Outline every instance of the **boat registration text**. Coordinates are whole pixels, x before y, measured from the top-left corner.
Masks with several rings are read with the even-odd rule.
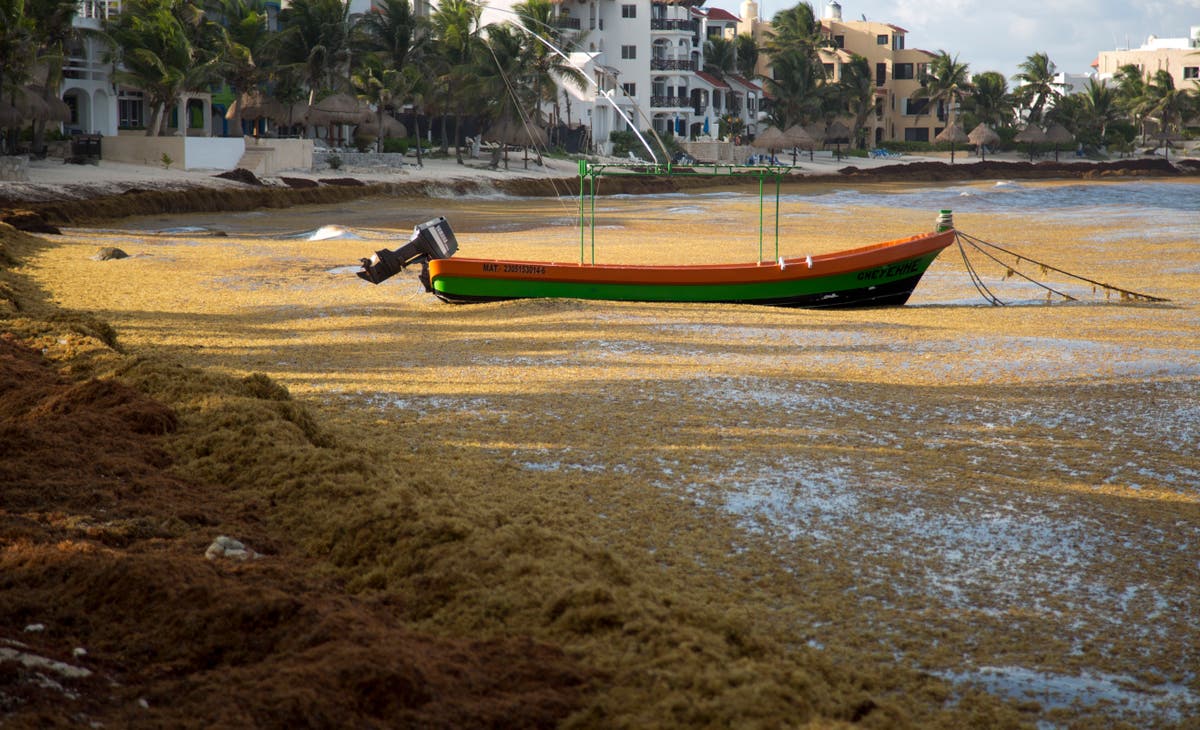
[[[484,263],[482,266],[484,272],[491,272],[525,274],[545,275],[546,271],[546,267],[536,265],[512,263]]]

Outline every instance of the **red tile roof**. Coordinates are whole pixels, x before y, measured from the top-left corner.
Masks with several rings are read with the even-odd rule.
[[[709,8],[707,12],[707,19],[712,20],[729,21],[740,22],[740,19],[722,8]]]
[[[697,71],[695,75],[715,88],[722,89],[730,89],[731,87],[726,83],[717,77],[702,71]]]
[[[764,90],[758,84],[743,77],[738,75],[730,75],[729,78],[744,87],[752,91],[762,92]]]

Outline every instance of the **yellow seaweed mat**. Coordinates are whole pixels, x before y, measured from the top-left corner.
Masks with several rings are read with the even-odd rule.
[[[427,630],[474,637],[525,633],[559,645],[605,678],[568,726],[647,727],[832,725],[1013,726],[1038,721],[1187,723],[1196,700],[1198,491],[1196,304],[1200,255],[1191,242],[1122,240],[1118,263],[1087,226],[1042,229],[1037,254],[1175,300],[1171,306],[977,307],[959,261],[943,254],[907,308],[845,312],[541,301],[450,307],[421,292],[411,273],[374,288],[353,276],[353,261],[382,245],[396,245],[425,202],[401,203],[391,225],[364,209],[292,211],[225,237],[158,227],[221,224],[214,216],[138,222],[126,231],[75,231],[32,254],[19,270],[57,303],[110,321],[127,352],[240,377],[261,372],[287,388],[301,413],[278,428],[259,428],[261,414],[155,365],[121,365],[125,376],[182,411],[185,427],[173,442],[182,471],[225,482],[295,540],[356,590],[395,595],[398,618]],[[725,219],[698,220],[691,203],[609,200],[608,259],[672,257],[692,261],[744,259],[744,230]],[[439,201],[460,221],[461,254],[571,261],[571,211],[555,201]],[[928,212],[863,209],[817,216],[786,242],[791,256],[925,231]],[[355,239],[270,235],[332,220],[356,220]],[[1002,242],[1010,222],[983,214],[970,222],[972,234]],[[116,245],[132,256],[118,261],[91,261],[98,247]],[[560,221],[505,230],[505,219]]]

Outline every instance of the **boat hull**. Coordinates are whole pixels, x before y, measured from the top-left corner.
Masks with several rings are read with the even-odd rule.
[[[693,266],[647,266],[591,265],[456,258],[430,260],[421,276],[428,290],[449,303],[469,303],[525,298],[562,298],[649,302],[738,303],[811,308],[897,306],[905,303],[936,256],[954,241],[953,231],[943,231],[830,254],[760,263]]]

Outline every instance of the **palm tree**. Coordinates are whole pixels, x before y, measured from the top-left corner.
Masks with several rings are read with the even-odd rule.
[[[1178,128],[1198,110],[1195,99],[1189,91],[1175,87],[1173,78],[1168,71],[1161,69],[1155,72],[1146,85],[1146,89],[1141,106],[1143,118],[1157,122],[1159,135],[1164,137]]]
[[[851,139],[861,148],[865,148],[865,138],[862,133],[865,122],[875,107],[875,84],[869,61],[864,57],[855,54],[849,63],[843,64],[836,92],[838,97],[853,118]]]
[[[33,18],[26,14],[25,0],[0,0],[0,102],[14,102],[16,94],[26,81],[31,69],[35,44],[34,35],[35,31]],[[18,133],[17,129],[9,129],[5,135],[9,152],[16,154]],[[5,151],[1,148],[0,155]]]
[[[354,27],[354,40],[362,50],[378,54],[384,58],[393,70],[402,71],[410,59],[418,54],[424,41],[424,22],[413,13],[409,0],[378,0]]]
[[[1097,126],[1098,138],[1102,143],[1107,135],[1108,125],[1119,118],[1119,113],[1116,96],[1113,90],[1093,78],[1088,80],[1083,96],[1092,122]]]
[[[1001,126],[1010,124],[1013,118],[1013,99],[1008,92],[1007,81],[1001,72],[988,71],[972,76],[972,90],[964,105],[972,110],[979,122],[993,126]]]
[[[72,0],[27,0],[26,12],[34,22],[34,39],[38,46],[37,55],[37,65],[45,68],[45,74],[41,80],[42,97],[47,101],[57,97],[61,79],[66,45],[76,34],[73,22],[78,10],[78,4]],[[38,154],[42,151],[47,120],[43,118],[35,121],[33,132],[33,148]]]
[[[220,21],[221,32],[219,38],[220,71],[224,80],[232,90],[236,98],[260,87],[267,79],[263,61],[266,57],[270,35],[266,25],[268,19],[265,0],[217,0],[209,12]],[[238,102],[231,125],[238,135],[242,135],[242,104]]]
[[[535,108],[539,105],[539,98],[530,83],[534,74],[530,57],[525,54],[524,33],[511,23],[489,26],[486,43],[480,44],[477,48],[478,73],[476,90],[480,98],[485,99],[483,114],[491,122],[509,121],[518,125],[537,125]],[[492,161],[493,166],[498,165],[500,152],[507,142],[501,139]]]
[[[957,56],[951,57],[945,50],[939,50],[938,54],[929,65],[921,87],[913,94],[914,98],[927,98],[930,104],[945,108],[947,112],[946,127],[953,125],[956,111],[963,99],[971,93],[973,87],[970,81],[968,64],[959,62]]]
[[[1017,67],[1021,70],[1013,78],[1020,83],[1013,93],[1019,103],[1030,110],[1029,121],[1033,123],[1041,122],[1043,111],[1047,103],[1060,95],[1053,85],[1056,67],[1045,52],[1039,52],[1031,55]]]
[[[755,77],[759,53],[759,49],[752,36],[748,34],[740,34],[734,38],[734,47],[736,61],[735,65],[736,71],[739,75],[748,79]]]
[[[825,73],[823,65],[816,60],[814,55],[799,49],[790,49],[772,57],[773,78],[764,79],[766,91],[775,100],[768,115],[773,125],[784,130],[794,124],[806,124],[822,118],[825,111],[825,98],[828,88],[824,85]]]
[[[307,82],[310,104],[315,102],[319,91],[344,88],[350,74],[350,37],[349,4],[346,0],[295,0],[279,13],[280,31],[274,40],[277,58],[283,66],[296,69]]]
[[[737,49],[734,42],[719,36],[715,36],[705,41],[703,50],[704,66],[704,71],[715,76],[722,77],[727,74],[735,72],[737,68]]]
[[[438,43],[439,67],[440,72],[439,83],[445,98],[445,108],[454,110],[456,159],[462,165],[462,126],[461,121],[470,105],[479,100],[472,87],[477,77],[478,68],[475,63],[481,42],[479,22],[482,12],[481,6],[471,0],[442,0],[432,16],[433,35]],[[443,122],[443,150],[447,147],[446,126]]]
[[[780,11],[773,17],[771,22],[772,36],[767,42],[766,47],[773,59],[778,55],[789,50],[798,50],[812,54],[826,43],[822,37],[822,28],[819,17],[815,13],[811,4],[807,2],[800,2],[794,7]]]
[[[137,87],[145,93],[153,111],[146,132],[147,136],[155,136],[161,133],[167,105],[174,103],[182,92],[203,88],[212,77],[213,59],[203,59],[190,40],[188,29],[175,11],[180,8],[171,0],[129,0],[122,12],[105,24],[111,59],[118,70],[114,75],[115,81]]]
[[[825,88],[826,72],[817,50],[825,44],[819,19],[809,2],[800,2],[794,7],[780,11],[772,19],[773,34],[765,46],[771,57],[771,78],[764,79],[767,92],[774,100],[769,116],[775,126],[784,129],[796,123],[808,123],[824,116],[832,89]]]
[[[537,104],[534,110],[534,124],[542,126],[541,114],[542,104],[546,102],[553,104],[557,111],[559,78],[582,90],[587,84],[587,77],[561,55],[550,48],[536,36],[543,37],[565,54],[570,53],[580,41],[567,39],[553,23],[555,6],[548,0],[528,0],[513,7],[523,27],[520,32],[523,54],[529,61]]]

